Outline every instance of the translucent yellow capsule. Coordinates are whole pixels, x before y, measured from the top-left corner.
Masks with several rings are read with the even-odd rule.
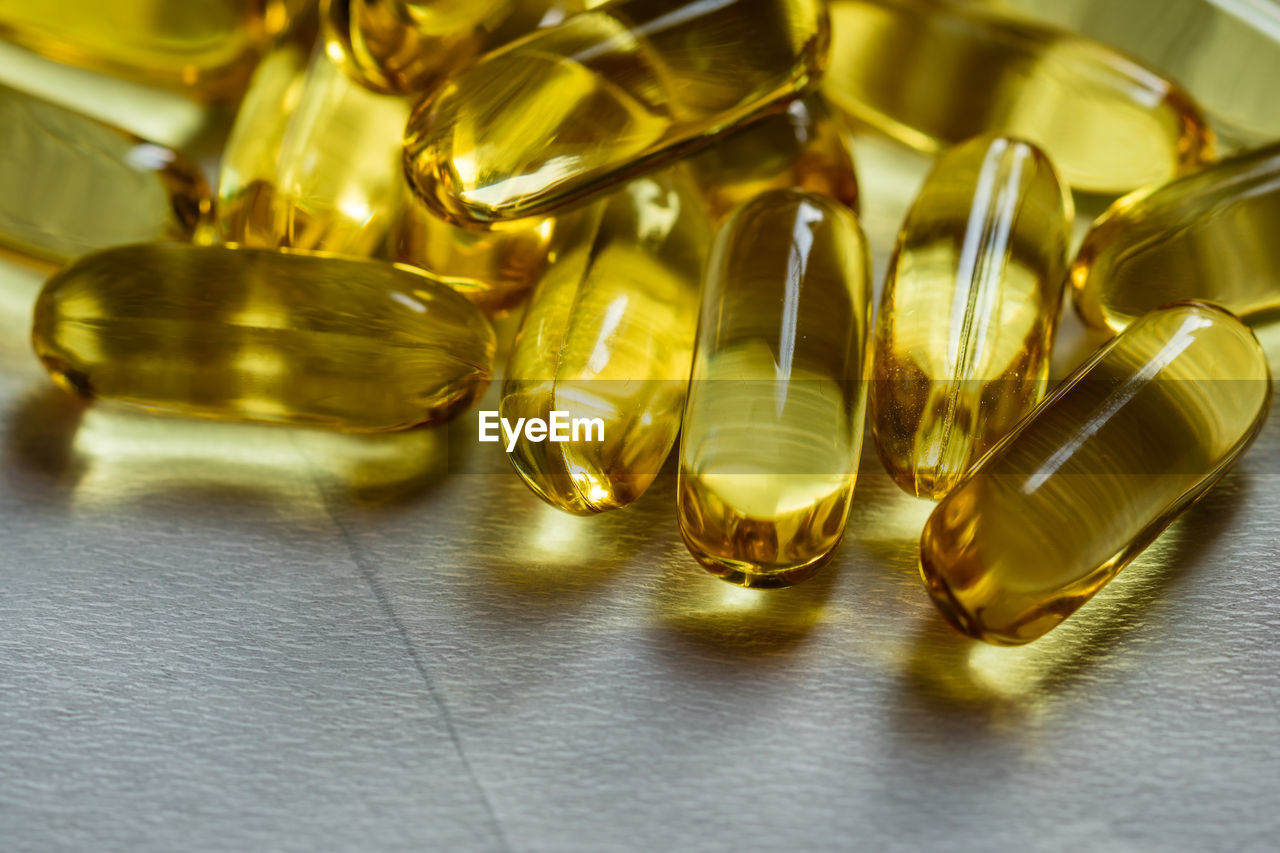
[[[1071,271],[1075,303],[1082,318],[1090,325],[1120,331],[1141,314],[1174,300],[1201,299],[1220,304],[1248,320],[1261,319],[1280,308],[1280,143],[1222,161],[1171,183],[1122,198],[1088,231]]]
[[[400,139],[409,108],[402,98],[373,94],[348,78],[322,51],[309,58],[297,45],[284,43],[264,59],[242,104],[223,155],[219,192],[219,233],[221,240],[256,247],[292,247],[368,256],[382,244],[403,195],[403,179],[399,161]]]
[[[514,344],[503,384],[500,415],[511,427],[502,436],[516,470],[533,491],[558,508],[582,515],[625,506],[638,498],[657,475],[676,438],[689,377],[702,265],[712,229],[703,200],[681,166],[633,181],[598,204],[563,219],[556,225],[565,229],[563,248],[532,296]],[[518,427],[535,419],[550,423],[554,412],[563,412],[564,423],[581,422],[577,441],[537,440]]]
[[[1215,128],[1226,137],[1249,145],[1280,138],[1280,111],[1277,107],[1274,81],[1280,78],[1280,11],[1274,4],[1217,0],[986,0],[986,4],[1000,11],[1023,15],[1076,32],[1124,50],[1184,86],[1208,114]]]
[[[405,165],[411,184],[432,211],[456,223],[490,227],[496,222],[549,215],[674,158],[774,106],[804,87],[821,68],[827,46],[825,13],[819,0],[619,0],[534,34],[492,54],[448,82],[414,111],[405,138]]]
[[[678,515],[681,532],[691,552],[707,570],[731,583],[754,587],[785,587],[808,577],[827,561],[842,537],[855,482],[862,439],[869,363],[869,335],[872,287],[867,246],[853,213],[826,197],[794,191],[770,191],[740,206],[719,230],[708,266],[691,383],[680,445]]]
[[[211,208],[210,191],[196,165],[177,152],[30,95],[0,85],[0,251],[7,250],[28,259],[61,264],[90,251],[125,242],[189,239]]]
[[[347,72],[371,89],[386,93],[410,93],[430,91],[447,75],[471,64],[479,55],[541,27],[552,26],[575,13],[599,4],[604,0],[467,0],[463,4],[452,0],[325,0],[324,21],[325,36],[330,54],[341,61]]]
[[[1030,140],[1044,149],[1067,182],[1077,190],[1116,194],[1164,181],[1209,158],[1213,141],[1195,105],[1179,88],[1136,62],[1104,46],[1073,35],[998,17],[971,7],[950,6],[931,0],[831,0],[832,52],[823,90],[836,107],[913,147],[931,151],[989,132]]]
[[[951,489],[971,465],[1038,403],[1047,385],[1051,346],[1061,305],[1073,215],[1071,197],[1042,151],[1030,144],[1002,137],[981,137],[942,153],[908,214],[891,260],[876,324],[874,382],[870,394],[871,423],[878,453],[893,480],[908,493],[937,499]]]
[[[56,60],[156,85],[182,89],[200,97],[217,98],[236,94],[243,87],[263,47],[275,33],[282,32],[299,3],[295,0],[60,0],[56,2],[31,2],[27,0],[0,0],[0,36]]]
[[[503,314],[520,303],[541,277],[558,241],[555,236],[561,232],[555,219],[537,220],[526,227],[499,231],[477,231],[456,226],[431,213],[408,192],[392,229],[390,249],[395,260],[418,267],[442,279],[491,315]]]
[[[426,276],[374,261],[250,249],[154,244],[109,249],[83,258],[49,279],[36,302],[33,335],[36,353],[61,387],[87,398],[100,398],[154,411],[212,418],[306,424],[356,432],[390,430],[443,421],[476,401],[489,383],[495,346],[493,332],[484,317],[465,299]]]
[[[1042,636],[1083,605],[1229,469],[1255,438],[1269,411],[1273,387],[1265,355],[1250,330],[1227,312],[1203,303],[1182,303],[1146,315],[1092,357],[969,473],[937,506],[923,529],[920,562],[922,577],[940,610],[962,632],[995,644],[1022,644]]]
[[[721,219],[740,203],[768,190],[794,188],[820,194],[844,203],[856,212],[858,208],[858,185],[848,132],[830,110],[820,94],[812,93],[792,102],[785,112],[770,114],[718,140],[711,147],[689,159],[690,170],[708,199],[714,218]]]

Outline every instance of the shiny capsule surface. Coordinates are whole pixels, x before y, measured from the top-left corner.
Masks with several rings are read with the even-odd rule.
[[[962,632],[995,644],[1022,644],[1042,636],[1083,605],[1229,469],[1258,434],[1270,407],[1272,386],[1266,358],[1251,331],[1225,310],[1199,303],[1183,303],[1146,315],[1085,363],[938,504],[927,522],[921,540],[920,566],[923,579],[940,611]]]
[[[498,231],[477,231],[456,226],[431,213],[417,198],[407,193],[391,232],[390,249],[394,260],[418,267],[440,278],[490,315],[504,314],[520,303],[539,280],[560,243],[556,236],[564,231],[553,218],[534,222],[525,227]]]
[[[367,256],[382,244],[402,197],[403,178],[399,166],[399,142],[408,107],[404,99],[372,93],[347,77],[323,52],[307,53],[296,45],[284,43],[261,62],[238,114],[222,158],[218,218],[220,238],[225,242],[268,248],[289,247]]]
[[[272,35],[284,29],[297,2],[276,0],[55,0],[49,3],[26,0],[0,0],[0,38],[13,41],[55,60],[156,85],[179,88],[199,96],[213,98],[235,94],[248,79],[261,48]]]
[[[325,37],[331,53],[350,75],[371,89],[386,93],[416,93],[434,89],[447,75],[471,64],[481,54],[541,27],[552,26],[575,13],[599,4],[604,0],[467,0],[463,4],[452,0],[324,0]]]
[[[1120,331],[1139,316],[1167,302],[1195,298],[1221,304],[1250,322],[1269,320],[1280,307],[1280,143],[1227,159],[1163,186],[1118,200],[1088,231],[1071,270],[1074,300],[1081,317],[1092,326]]]
[[[752,587],[781,587],[805,580],[826,562],[842,538],[856,477],[865,412],[872,288],[867,246],[852,212],[828,198],[796,191],[772,191],[739,207],[719,230],[707,270],[692,377],[679,450],[678,518],[683,538],[697,561],[727,582]]]
[[[827,46],[825,14],[819,0],[620,0],[581,14],[493,53],[448,82],[414,111],[405,138],[405,165],[411,184],[430,209],[453,222],[487,227],[514,219],[548,216],[674,158],[774,106],[803,88],[821,68]]]
[[[832,0],[829,5],[832,29],[831,59],[823,89],[833,104],[855,118],[911,146],[930,152],[988,132],[1021,138],[1041,146],[1073,189],[1114,195],[1166,180],[1204,161],[1211,154],[1212,138],[1197,108],[1177,86],[1106,46],[1066,33],[990,15],[980,9],[925,0]]]
[[[681,166],[630,182],[608,198],[557,223],[565,230],[563,250],[532,296],[513,347],[503,384],[500,415],[515,424],[519,418],[549,420],[551,411],[565,411],[570,419],[601,419],[603,439],[563,442],[518,440],[509,457],[528,486],[552,505],[571,513],[588,514],[626,506],[641,496],[659,472],[676,439],[688,382],[698,306],[699,282],[712,227],[702,200]]]
[[[714,145],[689,159],[690,172],[698,182],[717,220],[723,219],[737,205],[767,190],[794,188],[823,195],[843,203],[856,212],[858,208],[858,186],[849,134],[818,92],[792,101],[785,112],[772,113],[716,141]]]
[[[1231,141],[1254,145],[1280,138],[1280,110],[1276,106],[1275,81],[1280,78],[1280,7],[1270,2],[1236,2],[1225,0],[986,0],[985,5],[1002,12],[1017,14],[1067,29],[1119,48],[1184,86],[1204,110],[1217,130]]]
[[[1063,293],[1072,218],[1072,198],[1041,151],[1030,144],[1001,137],[981,137],[942,153],[908,214],[890,263],[876,324],[874,381],[870,393],[871,424],[879,456],[895,482],[909,494],[938,499],[954,485],[971,465],[1037,404],[1047,387],[1050,353]]]
[[[221,419],[266,421],[319,426],[354,432],[390,430],[443,421],[479,398],[489,382],[494,352],[493,332],[482,315],[462,297],[429,278],[391,265],[369,261],[264,250],[155,244],[111,249],[84,257],[51,278],[37,300],[32,332],[36,353],[61,387],[85,397],[112,401],[158,412]]]
[[[0,85],[0,249],[29,260],[60,264],[93,250],[121,243],[162,240],[187,241],[211,209],[210,191],[197,166],[178,152],[17,90]]]

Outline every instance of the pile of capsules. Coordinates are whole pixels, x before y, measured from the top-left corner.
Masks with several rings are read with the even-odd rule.
[[[738,585],[779,588],[806,579],[832,555],[844,532],[866,421],[886,470],[906,492],[940,501],[922,531],[920,569],[932,598],[960,631],[997,644],[1030,642],[1074,612],[1231,467],[1261,430],[1273,394],[1267,356],[1246,324],[1280,307],[1280,52],[1266,6],[1248,13],[1205,0],[333,0],[314,10],[303,0],[70,0],[56,4],[0,1],[0,36],[58,60],[241,104],[221,158],[216,199],[188,156],[13,89],[0,88],[0,243],[11,253],[57,266],[34,306],[34,349],[61,387],[158,412],[373,432],[440,423],[475,404],[489,384],[496,347],[490,318],[528,301],[505,368],[500,415],[515,424],[560,413],[604,429],[594,439],[553,443],[515,432],[509,454],[521,479],[551,505],[582,515],[624,507],[645,492],[678,442],[678,520],[689,550],[708,570]],[[900,231],[873,324],[869,253],[860,226],[849,122],[938,157]],[[1083,320],[1116,335],[1046,397],[1051,346],[1068,282]],[[1115,198],[1070,261],[1073,193]],[[1236,153],[1217,160],[1209,120]]]

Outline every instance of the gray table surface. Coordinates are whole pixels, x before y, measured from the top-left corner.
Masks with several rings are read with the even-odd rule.
[[[1267,850],[1280,838],[1280,535],[1280,421],[1273,421],[1245,460],[1113,584],[1060,629],[1029,647],[999,650],[960,638],[935,613],[916,576],[917,535],[931,505],[903,497],[867,453],[845,541],[834,564],[813,582],[775,594],[737,590],[695,566],[677,535],[670,474],[632,508],[583,521],[544,506],[513,476],[501,450],[476,443],[474,412],[446,429],[366,440],[276,428],[188,423],[86,410],[53,388],[28,349],[29,308],[41,276],[8,265],[0,269],[0,850],[369,850],[531,851],[944,849]],[[866,225],[881,273],[893,235],[926,163],[873,138],[858,139]],[[1056,361],[1062,374],[1095,345],[1068,313]]]

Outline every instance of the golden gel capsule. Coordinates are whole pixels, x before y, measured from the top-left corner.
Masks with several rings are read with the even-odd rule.
[[[1280,12],[1273,4],[1206,0],[985,0],[986,5],[1003,12],[1020,14],[1079,33],[1122,49],[1184,86],[1208,114],[1214,127],[1226,137],[1247,144],[1256,144],[1280,138],[1280,109],[1276,105],[1275,81],[1280,78]]]
[[[26,258],[59,264],[96,249],[127,242],[188,239],[211,208],[210,191],[195,164],[173,150],[17,90],[0,85],[0,251],[7,250]]]
[[[558,231],[556,219],[547,219],[516,229],[497,231],[477,231],[456,226],[431,213],[418,199],[408,192],[392,229],[390,247],[393,259],[423,269],[453,287],[490,315],[504,314],[520,303],[541,277],[555,249]]]
[[[1104,46],[1073,35],[930,0],[831,0],[832,52],[823,89],[833,104],[856,118],[913,147],[931,151],[989,132],[1030,140],[1045,150],[1068,184],[1081,191],[1116,194],[1166,180],[1208,158],[1213,140],[1194,104],[1178,87],[1128,58]]]
[[[1203,303],[1182,303],[1146,315],[1087,361],[938,504],[926,524],[921,541],[920,572],[937,606],[961,632],[995,644],[1022,644],[1042,636],[1079,608],[1157,537],[1184,510],[1214,484],[1251,444],[1268,414],[1273,387],[1265,355],[1251,331],[1227,312]]]
[[[1030,144],[1002,137],[981,137],[942,153],[908,214],[889,265],[875,331],[874,381],[870,394],[871,426],[881,460],[896,483],[910,494],[937,499],[950,490],[974,462],[1038,403],[1046,387],[1052,341],[1061,305],[1072,219],[1072,201],[1043,152]]]
[[[65,0],[34,2],[28,0],[0,0],[0,36],[58,61],[159,86],[182,89],[200,97],[217,98],[236,94],[249,76],[263,44],[287,26],[295,0]]]
[[[1171,183],[1122,198],[1092,226],[1086,236],[1071,271],[1075,303],[1082,318],[1092,326],[1120,331],[1142,314],[1170,301],[1195,298],[1215,302],[1252,321],[1280,309],[1280,143],[1221,161]]]
[[[826,52],[826,18],[820,0],[619,0],[583,13],[496,51],[445,84],[435,96],[420,103],[409,122],[405,142],[405,167],[412,186],[434,212],[456,223],[490,227],[498,221],[547,216],[673,158],[768,109],[802,89],[820,69]]]
[[[389,265],[370,261],[253,249],[152,244],[110,249],[82,258],[48,280],[35,306],[33,337],[36,352],[59,385],[86,398],[102,398],[155,411],[212,418],[307,424],[355,432],[391,430],[445,420],[477,400],[489,382],[495,345],[487,320],[466,300],[430,278]]]
[[[867,386],[872,287],[867,246],[853,213],[823,196],[788,190],[767,192],[739,207],[719,230],[707,270],[692,377],[680,445],[678,515],[681,532],[693,556],[712,573],[732,583],[752,587],[782,587],[804,580],[826,562],[843,535],[861,448]]]
[[[242,104],[223,155],[219,193],[219,230],[222,241],[257,247],[290,247],[366,256],[381,246],[404,192],[399,160],[400,138],[408,109],[404,99],[371,93],[352,81],[319,50],[309,60],[301,48],[285,42],[262,61]]]
[[[447,75],[471,64],[478,56],[541,27],[553,26],[571,15],[603,2],[603,0],[467,0],[461,4],[455,0],[325,0],[324,25],[328,49],[350,75],[371,89],[386,93],[415,93],[433,90]]]
[[[792,102],[785,112],[770,114],[718,140],[711,147],[689,159],[690,171],[707,197],[714,217],[719,221],[739,204],[767,190],[793,188],[820,194],[844,203],[856,212],[858,208],[858,186],[848,133],[817,92]]]
[[[504,431],[502,437],[517,472],[534,492],[556,507],[572,513],[587,514],[626,506],[638,498],[659,472],[676,438],[689,377],[702,266],[712,229],[703,200],[681,166],[633,181],[601,202],[556,223],[565,230],[562,251],[535,290],[514,343],[503,384],[500,416],[513,426],[536,418],[550,424],[554,412],[562,412],[569,441],[542,440],[512,427],[513,436]]]

